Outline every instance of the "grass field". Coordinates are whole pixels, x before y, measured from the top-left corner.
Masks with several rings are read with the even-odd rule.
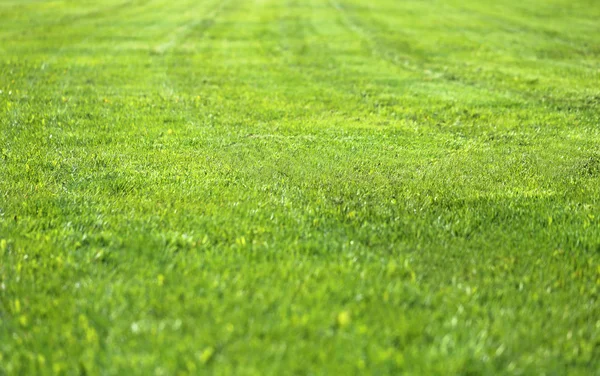
[[[66,374],[71,375],[273,374],[494,374],[599,375],[600,365],[600,4],[594,0],[410,0],[0,0],[0,375]]]

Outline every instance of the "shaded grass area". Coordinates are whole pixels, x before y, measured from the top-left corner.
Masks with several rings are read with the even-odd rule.
[[[471,2],[459,1],[202,1],[1,1],[0,13],[0,373],[117,374],[234,373],[238,374],[333,373],[485,374],[595,373],[600,355],[598,288],[600,284],[600,111],[599,8],[593,1],[533,1]]]

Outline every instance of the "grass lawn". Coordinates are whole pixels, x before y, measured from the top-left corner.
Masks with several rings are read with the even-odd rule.
[[[67,375],[304,374],[496,374],[599,375],[600,351],[600,4],[595,0],[102,0],[0,0],[0,375],[63,374]]]

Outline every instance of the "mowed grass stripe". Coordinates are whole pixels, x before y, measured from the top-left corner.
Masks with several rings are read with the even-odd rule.
[[[418,28],[408,28],[412,36],[412,43],[417,51],[428,51],[425,55],[433,57],[424,68],[454,79],[460,78],[458,71],[471,71],[471,75],[464,77],[470,85],[479,81],[483,84],[491,79],[492,87],[505,90],[511,86],[518,90],[509,91],[513,95],[537,93],[536,97],[549,96],[548,89],[563,91],[573,87],[574,80],[585,79],[587,87],[578,86],[578,92],[590,96],[597,92],[593,86],[594,80],[587,80],[597,76],[597,66],[579,62],[573,64],[569,62],[575,57],[580,61],[586,57],[578,52],[582,49],[576,46],[594,46],[595,28],[588,24],[588,29],[578,35],[590,37],[578,42],[568,41],[569,28],[560,29],[543,32],[544,28],[526,28],[521,23],[513,26],[509,24],[502,29],[490,29],[490,16],[478,21],[481,16],[472,10],[463,10],[459,7],[446,6],[444,19],[440,19],[428,12],[426,4],[414,9],[400,9],[396,12],[392,11],[374,13],[378,19],[373,21],[371,27],[382,24],[394,25],[411,11],[420,15]],[[442,22],[448,25],[451,32],[446,33],[433,44],[421,46],[423,42],[431,39],[417,37],[426,33],[436,33],[436,22]],[[397,35],[389,26],[375,33],[381,38],[387,41],[387,45],[409,45],[405,38],[399,41],[388,38]],[[590,16],[582,10],[576,24],[581,25],[581,20]],[[553,49],[554,56],[545,56],[544,48]],[[511,13],[497,20],[506,25]],[[453,68],[451,62],[460,63],[459,67]],[[540,75],[540,66],[544,68],[544,75]],[[469,65],[464,64],[466,56]],[[501,16],[496,12],[496,20]]]

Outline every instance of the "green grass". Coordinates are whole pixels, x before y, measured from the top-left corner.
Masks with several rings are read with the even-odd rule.
[[[380,0],[80,0],[0,0],[0,375],[63,374],[400,374],[599,374],[600,357],[600,6],[596,0],[412,1]]]

